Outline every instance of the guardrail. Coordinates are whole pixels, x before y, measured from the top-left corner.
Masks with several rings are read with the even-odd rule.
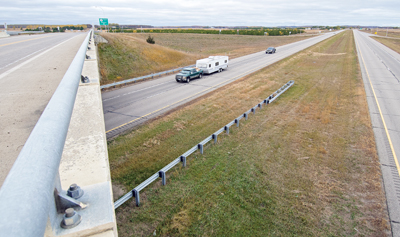
[[[145,80],[151,78],[152,78],[163,75],[163,74],[167,74],[176,72],[188,67],[193,67],[196,65],[191,65],[187,66],[179,68],[161,72],[148,75],[140,77],[130,79],[122,81],[109,84],[100,86],[101,89],[105,89],[113,87],[120,85],[126,85],[129,83],[134,83],[141,80]]]
[[[7,177],[0,191],[0,207],[1,211],[0,220],[0,236],[43,236],[45,232],[47,222],[50,215],[51,206],[55,201],[55,188],[60,187],[60,181],[58,171],[72,113],[84,63],[88,43],[93,31],[89,32],[56,90],[31,133]]]
[[[212,140],[216,143],[219,135],[225,131],[228,135],[232,125],[236,124],[237,127],[239,127],[239,123],[242,118],[248,119],[248,115],[251,113],[255,114],[257,108],[262,109],[263,104],[268,105],[276,99],[293,85],[295,81],[290,81],[284,85],[261,102],[256,105],[236,118],[220,129],[187,151],[163,168],[146,180],[133,189],[118,200],[114,204],[114,208],[116,209],[131,198],[135,197],[136,206],[140,206],[140,191],[146,187],[159,178],[163,179],[162,180],[162,185],[166,185],[166,172],[176,166],[177,164],[182,163],[182,167],[186,167],[186,160],[188,156],[199,150],[202,155],[204,151],[203,146]]]

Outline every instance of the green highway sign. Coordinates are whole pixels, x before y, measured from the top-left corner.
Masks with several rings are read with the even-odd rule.
[[[108,25],[108,18],[99,18],[99,21],[100,25]]]

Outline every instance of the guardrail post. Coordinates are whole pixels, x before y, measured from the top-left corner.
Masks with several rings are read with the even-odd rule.
[[[139,207],[140,203],[140,200],[139,191],[138,191],[134,189],[133,188],[132,193],[133,197],[135,197],[136,206]]]
[[[237,124],[237,127],[239,127],[239,119],[235,119],[235,123]]]
[[[184,156],[180,156],[180,160],[183,164],[183,167],[186,167],[186,157]]]
[[[227,126],[225,126],[224,129],[225,130],[228,135],[229,133],[229,127]]]
[[[244,115],[246,121],[248,118],[248,114],[246,113],[242,114]]]
[[[214,144],[218,143],[217,142],[217,139],[218,135],[216,134],[212,134],[212,138],[214,139]]]
[[[203,154],[203,144],[198,144],[198,149],[199,149],[201,154]]]
[[[162,178],[162,185],[165,186],[166,184],[166,176],[164,171],[159,171],[159,177]]]
[[[253,108],[251,108],[251,110],[253,113],[254,115],[255,113],[255,109]]]
[[[269,100],[266,100],[266,101],[267,106],[270,102]]]
[[[262,103],[259,103],[258,106],[261,111],[262,108]]]

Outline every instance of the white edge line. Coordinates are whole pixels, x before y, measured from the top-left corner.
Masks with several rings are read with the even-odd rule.
[[[57,47],[65,43],[70,40],[74,39],[75,38],[80,35],[77,35],[64,41],[54,46],[39,54],[22,63],[18,65],[13,68],[12,68],[5,72],[0,75],[0,80],[8,75],[13,72],[25,65],[36,59],[41,56]]]

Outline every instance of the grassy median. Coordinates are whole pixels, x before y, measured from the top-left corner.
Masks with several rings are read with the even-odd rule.
[[[366,99],[356,54],[352,32],[346,31],[306,50],[204,96],[184,107],[109,142],[109,155],[114,190],[128,191],[206,137],[266,97],[289,80],[295,80],[295,85],[276,101],[241,123],[240,128],[232,127],[230,135],[221,135],[217,144],[208,144],[203,155],[196,153],[188,158],[187,168],[179,167],[168,172],[166,186],[160,186],[160,180],[141,192],[141,206],[136,208],[132,199],[116,210],[119,236],[148,236],[154,233],[161,236],[381,236],[389,234],[389,226],[380,172]]]

